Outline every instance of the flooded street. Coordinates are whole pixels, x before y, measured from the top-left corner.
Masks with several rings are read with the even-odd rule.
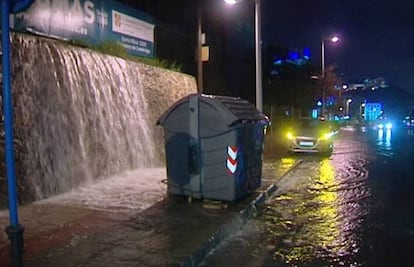
[[[412,178],[414,154],[410,148],[414,147],[414,137],[404,132],[382,132],[349,128],[344,128],[336,140],[333,154],[329,159],[312,155],[293,155],[304,161],[278,184],[278,188],[273,197],[266,202],[260,216],[246,223],[245,228],[223,243],[204,261],[203,266],[361,266],[411,266],[411,253],[414,248],[414,216],[412,212],[414,205],[414,182]]]
[[[73,191],[21,208],[21,218],[25,228],[25,259],[29,266],[224,266],[411,266],[411,252],[414,248],[414,182],[412,178],[414,154],[414,136],[403,132],[382,132],[349,128],[343,128],[335,141],[333,154],[329,158],[316,155],[299,154],[265,158],[263,169],[263,188],[276,183],[275,191],[252,213],[255,217],[239,217],[240,212],[255,196],[235,205],[210,207],[203,201],[188,202],[186,198],[170,198],[166,196],[165,168],[154,168],[126,172],[110,179],[84,186]],[[4,235],[0,241],[0,259],[7,260],[7,240]],[[7,223],[7,211],[1,211],[0,219],[4,228]]]
[[[198,201],[194,200],[190,203],[187,198],[167,196],[166,168],[148,168],[125,172],[96,183],[86,184],[67,193],[21,207],[20,217],[25,229],[25,264],[33,267],[60,266],[195,266],[207,252],[209,248],[231,233],[237,231],[242,224],[240,213],[256,196],[254,195],[240,202],[224,207],[212,201]],[[274,183],[298,162],[294,159],[279,159],[266,163],[265,176],[262,182],[264,188]],[[12,266],[8,256],[8,240],[4,234],[0,239],[0,266]],[[7,226],[8,212],[4,209],[0,214],[0,225],[3,229]]]

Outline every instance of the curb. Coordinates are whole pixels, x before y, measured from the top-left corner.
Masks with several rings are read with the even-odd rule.
[[[220,244],[220,242],[233,233],[237,230],[241,229],[248,218],[255,217],[257,216],[257,207],[265,202],[267,198],[275,192],[277,188],[276,184],[271,184],[264,190],[249,204],[243,209],[232,219],[230,223],[224,225],[205,242],[190,255],[180,262],[179,262],[178,266],[183,267],[194,267],[198,266],[205,257],[209,253]],[[298,160],[294,165],[281,175],[279,180],[283,179],[288,173],[295,169],[298,165],[302,163],[302,160]]]
[[[275,184],[270,184],[265,190],[260,193],[258,197],[254,200],[245,208],[241,211],[240,212],[241,215],[248,218],[249,217],[255,217],[257,216],[256,209],[257,211],[257,206],[264,203],[268,197],[272,195],[277,189],[277,185]],[[297,167],[297,166],[303,162],[303,161],[299,159],[295,163],[295,164],[280,176],[279,181],[281,180]]]

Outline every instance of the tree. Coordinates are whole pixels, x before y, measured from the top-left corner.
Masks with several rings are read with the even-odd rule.
[[[336,67],[333,65],[329,65],[325,70],[325,77],[318,80],[318,87],[320,91],[320,96],[322,96],[324,90],[325,99],[325,103],[327,108],[330,113],[337,113],[340,107],[344,105],[342,98],[341,91],[342,84],[343,82],[340,76],[336,72]]]
[[[302,112],[308,112],[314,104],[315,96],[314,85],[311,79],[311,75],[314,71],[314,68],[309,60],[301,58],[293,59],[288,55],[292,52],[287,49],[282,47],[269,46],[265,52],[264,73],[264,103],[268,105],[287,106],[302,110]]]

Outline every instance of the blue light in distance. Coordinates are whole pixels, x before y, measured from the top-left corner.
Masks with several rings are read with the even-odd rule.
[[[283,63],[282,59],[278,59],[280,58],[276,59],[272,62],[274,63],[272,64],[279,65]]]
[[[308,60],[310,59],[310,49],[308,48],[304,48],[303,53],[303,57]]]
[[[299,60],[300,56],[298,52],[294,51],[289,51],[288,56],[289,59],[293,61],[295,61]]]
[[[313,109],[312,112],[312,118],[315,119],[318,117],[318,110],[317,109]]]

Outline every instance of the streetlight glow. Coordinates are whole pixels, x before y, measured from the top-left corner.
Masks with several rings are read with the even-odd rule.
[[[346,101],[346,114],[349,115],[349,112],[350,104],[352,101],[351,97],[350,99],[349,97]]]
[[[334,36],[330,38],[322,38],[321,48],[322,52],[322,78],[326,77],[325,76],[325,41],[327,40],[333,43],[336,43],[340,41],[339,37],[335,35],[336,36]],[[232,1],[230,0],[224,0],[227,1]],[[234,1],[236,0],[232,0]]]
[[[232,5],[236,4],[238,2],[235,0],[224,0],[225,3]]]
[[[331,38],[331,42],[335,43],[339,41],[339,37],[338,36],[334,36]]]

